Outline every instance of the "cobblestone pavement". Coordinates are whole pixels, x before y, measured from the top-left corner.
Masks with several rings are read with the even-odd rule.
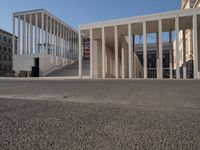
[[[54,150],[67,149],[71,150],[82,149],[104,149],[122,150],[131,149],[167,149],[171,150],[184,149],[200,149],[200,95],[199,91],[200,87],[200,81],[191,80],[189,81],[175,81],[143,80],[139,81],[133,80],[72,80],[53,81],[33,80],[22,81],[14,80],[0,80],[0,149],[50,149]]]

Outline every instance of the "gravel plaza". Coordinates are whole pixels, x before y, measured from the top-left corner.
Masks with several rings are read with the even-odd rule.
[[[199,96],[200,80],[114,80],[60,79],[50,78],[48,79],[0,79],[0,149],[96,149],[190,149],[200,149],[200,105]]]

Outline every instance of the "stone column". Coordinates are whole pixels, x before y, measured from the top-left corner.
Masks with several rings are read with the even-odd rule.
[[[105,79],[105,53],[106,49],[105,40],[105,29],[106,28],[102,27],[102,78]]]
[[[115,78],[119,78],[119,68],[118,63],[119,65],[118,60],[118,33],[117,26],[114,26],[114,32],[115,46]]]
[[[194,79],[199,79],[198,70],[198,47],[197,32],[198,32],[197,29],[197,15],[193,15],[193,53],[194,67]]]
[[[133,40],[132,35],[131,24],[128,24],[128,43],[129,47],[128,45],[129,49],[129,53],[128,51],[129,57],[129,77],[130,79],[133,78]]]
[[[81,32],[79,29],[79,78],[82,78],[82,41]]]
[[[41,52],[43,55],[44,51],[44,13],[42,13],[42,47]]]
[[[176,79],[180,79],[180,75],[179,62],[179,17],[176,17],[175,19],[175,23],[176,37]]]
[[[163,77],[163,54],[162,39],[162,20],[159,20],[159,61],[160,59],[159,63],[160,61],[159,68],[159,79],[162,79]]]
[[[50,41],[49,39],[50,48],[52,47],[53,43],[52,45],[52,18],[50,16],[50,34],[49,32],[50,36]],[[51,48],[50,50],[50,55],[52,55],[52,53]]]
[[[45,28],[46,33],[45,44],[46,42],[45,46],[46,44],[45,50],[45,54],[48,54],[48,15],[46,13],[46,30]]]
[[[173,47],[172,34],[172,30],[170,30],[169,33],[169,44],[170,48],[169,53],[169,60],[170,74],[170,79],[173,79]]]
[[[93,32],[91,28],[90,31],[90,77],[93,78]]]
[[[36,13],[35,16],[35,53],[38,54],[39,53],[38,48],[38,38],[39,40],[38,35],[38,13]]]
[[[183,35],[183,79],[186,79],[187,78],[186,71],[186,41],[185,34],[185,30],[184,28],[182,33]]]
[[[143,22],[143,60],[144,74],[144,79],[147,79],[147,42],[146,27],[146,22]]]
[[[55,36],[53,36],[54,50],[54,56],[56,56],[56,20],[52,21],[54,22],[53,25],[54,23],[54,28],[53,31],[54,29],[53,34]]]
[[[24,19],[23,22],[24,20],[23,25],[23,54],[27,54],[25,53],[27,49],[27,37],[26,30],[27,32],[26,27],[27,29],[26,22],[26,15],[24,15]]]
[[[122,77],[124,80],[125,76],[125,56],[124,52],[125,54],[124,49],[123,47],[121,50],[121,56],[122,70]]]
[[[13,14],[13,35],[12,40],[13,44],[12,42],[13,53],[13,57],[16,53],[15,48],[15,39],[16,41],[15,36],[15,16]]]
[[[17,46],[17,54],[20,55],[21,54],[20,51],[21,51],[20,48],[21,34],[21,31],[19,30],[21,30],[20,17],[19,15],[18,18],[18,39],[17,43],[18,41]]]
[[[29,17],[30,21],[30,31],[29,29],[30,33],[30,37],[29,39],[30,41],[29,40],[30,45],[29,46],[30,50],[30,54],[33,54],[33,30],[32,19],[32,15],[31,13]]]
[[[156,34],[156,42],[157,40],[156,47],[157,45],[156,49],[157,47],[156,52],[156,67],[157,79],[161,78],[160,77],[160,65],[159,52],[159,30]]]

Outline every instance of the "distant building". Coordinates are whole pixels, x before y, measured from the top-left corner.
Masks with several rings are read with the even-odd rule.
[[[147,77],[150,78],[157,78],[157,66],[156,68],[157,60],[157,43],[147,43]],[[163,42],[163,78],[169,78],[170,69],[169,66],[169,56],[170,46],[169,42],[165,42],[164,44]],[[143,45],[141,44],[135,44],[135,52],[142,65],[143,65]]]
[[[179,32],[179,41],[181,41],[179,45],[179,55],[180,53],[179,60],[179,66],[180,72],[181,77],[186,78],[193,78],[194,74],[193,75],[194,70],[193,69],[194,64],[193,43],[193,29],[191,28],[187,29],[184,29]],[[184,10],[185,9],[189,9],[193,8],[200,7],[200,0],[181,0],[181,2],[180,9]],[[198,38],[200,33],[199,28],[198,28],[197,32]],[[174,46],[176,49],[176,41],[174,41]],[[176,60],[174,63],[175,68],[176,70]],[[176,51],[174,51],[174,55],[176,58]],[[192,18],[191,18],[187,20],[190,21],[192,21]],[[200,70],[200,66],[198,66],[198,70]],[[200,57],[200,55],[198,52],[198,57]]]
[[[78,56],[78,31],[77,31],[47,11],[43,9],[39,9],[35,10],[20,12],[13,13],[13,34],[18,36],[18,40],[20,41],[14,49],[18,49],[13,53],[13,70],[20,75],[23,74],[22,76],[30,75],[30,71],[32,76],[46,76],[50,73],[58,69],[60,69],[76,61]]]
[[[12,71],[12,61],[13,59],[12,54],[13,56],[12,49],[12,45],[13,41],[12,43],[13,34],[10,33],[4,30],[0,29],[0,76],[6,76],[7,73],[11,73]],[[15,41],[17,41],[16,39]],[[16,46],[16,43],[15,44]]]

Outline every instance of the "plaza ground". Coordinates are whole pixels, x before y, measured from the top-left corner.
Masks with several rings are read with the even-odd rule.
[[[200,87],[200,80],[104,80],[77,80],[61,79],[57,80],[27,79],[16,80],[12,79],[0,79],[0,149],[96,149],[200,149],[200,95],[199,91]]]

